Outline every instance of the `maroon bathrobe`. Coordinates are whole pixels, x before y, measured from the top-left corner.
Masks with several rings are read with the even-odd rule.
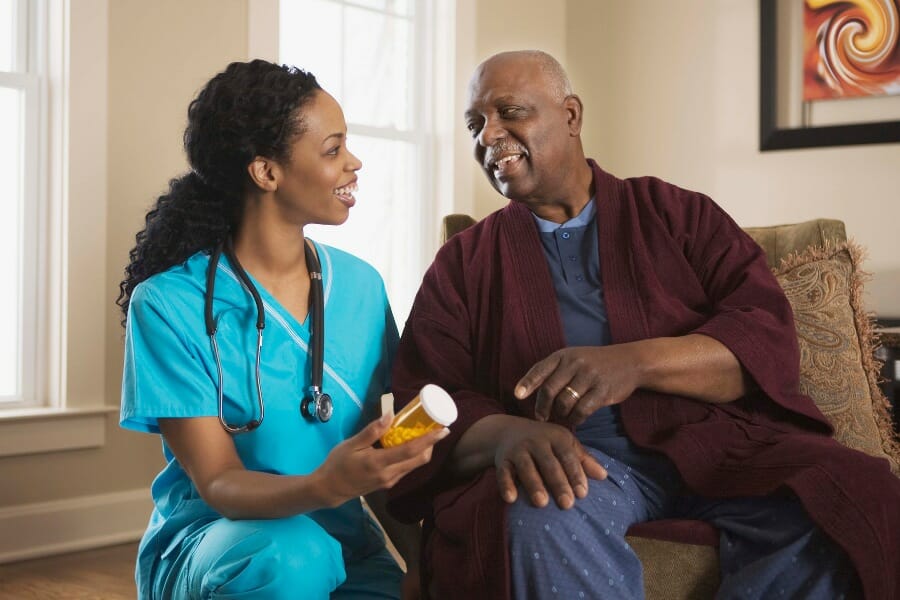
[[[675,463],[688,486],[697,494],[713,497],[764,495],[786,486],[795,492],[813,519],[848,552],[862,579],[866,598],[889,599],[900,595],[900,480],[890,473],[887,462],[846,448],[830,438],[831,427],[810,398],[798,392],[799,355],[791,308],[767,264],[762,251],[711,199],[652,178],[616,179],[589,161],[593,170],[602,281],[613,343],[699,333],[715,338],[731,349],[755,383],[755,392],[728,404],[713,404],[639,389],[620,406],[625,433],[639,446],[663,452]],[[532,415],[533,400],[520,404],[512,394],[515,384],[534,363],[566,345],[554,290],[532,214],[524,205],[513,202],[450,240],[440,250],[426,274],[400,342],[392,386],[399,405],[406,403],[424,383],[435,382],[450,391],[461,413],[448,438],[438,444],[430,463],[406,477],[391,492],[390,509],[402,521],[425,520],[424,573],[432,589],[449,598],[504,598],[510,595],[504,502],[500,499],[493,467],[472,480],[453,479],[445,467],[450,450],[469,426],[487,415],[501,413]]]

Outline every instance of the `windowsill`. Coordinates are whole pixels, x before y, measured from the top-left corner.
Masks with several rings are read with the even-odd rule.
[[[107,415],[118,411],[118,407],[108,406],[61,408],[28,408],[0,410],[0,457],[100,447],[105,443],[105,436]]]

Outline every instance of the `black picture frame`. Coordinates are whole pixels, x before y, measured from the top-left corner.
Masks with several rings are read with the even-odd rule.
[[[885,121],[856,124],[787,128],[778,128],[777,100],[779,92],[777,88],[777,66],[778,62],[776,36],[778,21],[776,7],[777,0],[760,0],[760,151],[780,150],[789,149],[900,142],[900,120]]]

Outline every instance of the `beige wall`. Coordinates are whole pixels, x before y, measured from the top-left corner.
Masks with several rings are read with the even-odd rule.
[[[108,286],[114,296],[136,233],[142,226],[144,215],[159,194],[165,191],[169,179],[183,173],[188,168],[181,146],[188,104],[205,82],[232,61],[247,59],[247,0],[169,0],[150,2],[139,0],[116,1],[110,5],[109,118],[109,217],[107,265]],[[121,316],[111,310],[107,323],[107,362],[109,366],[106,391],[108,398],[118,398],[121,373],[122,329],[118,324]]]
[[[869,259],[865,266],[875,277],[867,286],[869,308],[884,316],[900,316],[900,246],[897,225],[900,221],[900,144],[758,152],[758,72],[759,42],[758,1],[684,0],[677,2],[568,0],[568,66],[574,84],[585,103],[585,148],[607,169],[619,176],[654,175],[710,195],[742,225],[767,225],[824,217],[844,219],[849,234],[869,248]]]
[[[109,200],[107,242],[107,286],[114,298],[136,233],[142,226],[145,213],[157,196],[166,190],[168,179],[185,172],[187,165],[181,146],[188,104],[203,84],[230,62],[247,58],[247,0],[168,0],[149,2],[138,0],[115,0],[110,3],[109,53],[109,165],[108,188]],[[114,472],[144,485],[155,476],[162,464],[159,439],[155,436],[128,432],[119,432],[134,454],[123,454],[113,465]],[[118,311],[109,311],[107,322],[106,354],[107,360],[106,395],[110,403],[118,404],[122,368],[123,334]]]

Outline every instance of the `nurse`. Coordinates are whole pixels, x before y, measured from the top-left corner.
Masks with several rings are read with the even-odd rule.
[[[126,340],[120,425],[128,429],[161,434],[166,465],[151,486],[155,508],[139,548],[136,575],[139,598],[397,598],[417,595],[418,530],[394,523],[383,511],[382,491],[431,458],[432,446],[448,432],[440,430],[398,447],[383,450],[372,445],[389,427],[390,415],[379,418],[379,397],[388,389],[390,367],[398,335],[382,281],[374,269],[353,256],[304,238],[306,224],[342,224],[353,204],[360,161],[347,149],[346,124],[339,104],[305,71],[257,60],[231,64],[207,83],[190,105],[184,143],[192,171],[174,180],[149,212],[132,250],[118,301],[125,316]],[[334,402],[332,416],[301,411],[315,365],[311,359],[316,263],[320,263],[325,332],[321,385]],[[360,503],[364,495],[410,567],[405,577],[387,550],[383,536]],[[216,353],[208,333],[204,307],[209,306],[216,333]],[[256,324],[264,319],[264,344],[259,349]],[[217,265],[209,263],[217,248],[225,248]],[[231,433],[223,425],[249,431]],[[258,289],[259,304],[249,290]]]

